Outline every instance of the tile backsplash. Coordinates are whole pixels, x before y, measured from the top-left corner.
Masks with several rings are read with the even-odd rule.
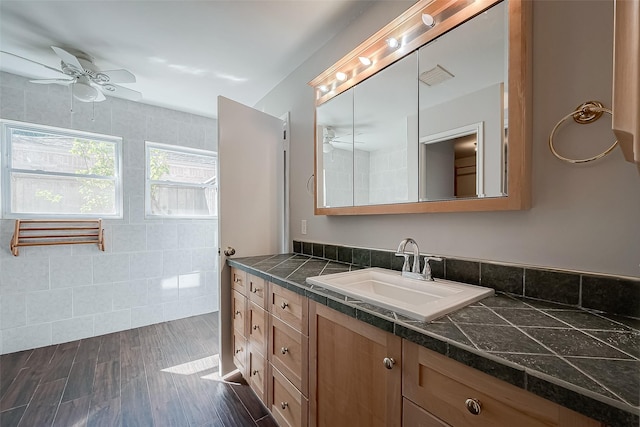
[[[615,314],[629,317],[640,318],[640,280],[611,276],[510,264],[508,265],[493,262],[442,257],[443,261],[430,261],[433,277],[489,287],[504,293]],[[395,252],[345,246],[297,241],[293,240],[293,252],[295,253],[367,267],[377,267],[398,270],[402,270],[403,258],[395,256]],[[424,262],[421,258],[421,269]]]

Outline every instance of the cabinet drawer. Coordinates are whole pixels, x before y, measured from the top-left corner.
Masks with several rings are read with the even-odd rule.
[[[402,423],[403,427],[451,427],[445,423],[407,399],[403,398],[403,419]]]
[[[236,290],[241,294],[247,296],[246,285],[246,273],[243,271],[236,268],[231,268],[231,275],[232,289]]]
[[[270,362],[275,367],[296,387],[306,396],[308,392],[308,377],[307,373],[308,359],[308,338],[304,336],[299,332],[277,318],[272,317],[271,322],[271,326],[269,348]]]
[[[263,403],[266,403],[266,393],[267,377],[267,364],[265,358],[259,353],[250,348],[248,360],[248,382],[250,386]]]
[[[233,324],[234,330],[239,332],[242,335],[246,337],[246,322],[245,320],[247,304],[247,299],[242,295],[235,290],[232,294],[232,306]]]
[[[411,342],[403,340],[403,395],[443,421],[455,426],[489,427],[506,425],[523,427],[580,425],[584,427],[591,426],[601,426],[598,422],[526,391]],[[480,405],[480,412],[475,416],[467,407],[467,399],[476,399]]]
[[[248,309],[249,325],[248,337],[252,351],[257,350],[263,355],[267,355],[267,335],[269,326],[268,325],[268,313],[263,309],[252,302],[249,302],[249,311]]]
[[[236,331],[234,331],[233,336],[233,360],[235,365],[239,370],[242,375],[246,378],[247,368],[246,370],[247,362],[247,340],[241,335]]]
[[[246,278],[247,284],[247,288],[249,299],[259,306],[265,309],[267,296],[268,295],[267,282],[263,279],[253,275],[247,274]]]
[[[272,315],[280,319],[305,335],[308,335],[308,302],[307,298],[274,284],[270,285],[270,306],[269,310]]]
[[[271,412],[278,425],[282,427],[306,427],[308,424],[308,401],[302,395],[276,368],[271,368],[270,392]]]

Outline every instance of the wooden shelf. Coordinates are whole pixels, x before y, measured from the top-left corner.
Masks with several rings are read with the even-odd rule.
[[[91,220],[21,220],[17,219],[15,225],[15,230],[11,242],[11,251],[14,256],[19,256],[19,247],[30,246],[43,246],[76,244],[97,244],[99,249],[104,251],[104,232],[101,219]]]

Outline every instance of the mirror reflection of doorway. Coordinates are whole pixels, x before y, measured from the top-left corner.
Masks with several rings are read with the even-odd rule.
[[[484,197],[483,191],[482,160],[484,127],[482,122],[431,135],[421,139],[419,156],[420,170],[420,201],[462,198],[469,198]]]

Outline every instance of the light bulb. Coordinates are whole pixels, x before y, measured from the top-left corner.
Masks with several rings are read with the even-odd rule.
[[[367,66],[371,65],[372,61],[368,58],[360,55],[359,60],[363,65]]]
[[[387,43],[390,48],[396,48],[399,46],[399,42],[396,38],[390,37],[392,38],[387,39]]]
[[[345,81],[347,79],[347,75],[343,72],[337,72],[335,76],[338,81]]]
[[[318,90],[323,93],[327,93],[329,89],[328,88],[326,85],[323,85],[318,87]]]
[[[435,20],[433,16],[429,14],[423,12],[422,17],[423,24],[430,28],[433,28],[435,25]]]

